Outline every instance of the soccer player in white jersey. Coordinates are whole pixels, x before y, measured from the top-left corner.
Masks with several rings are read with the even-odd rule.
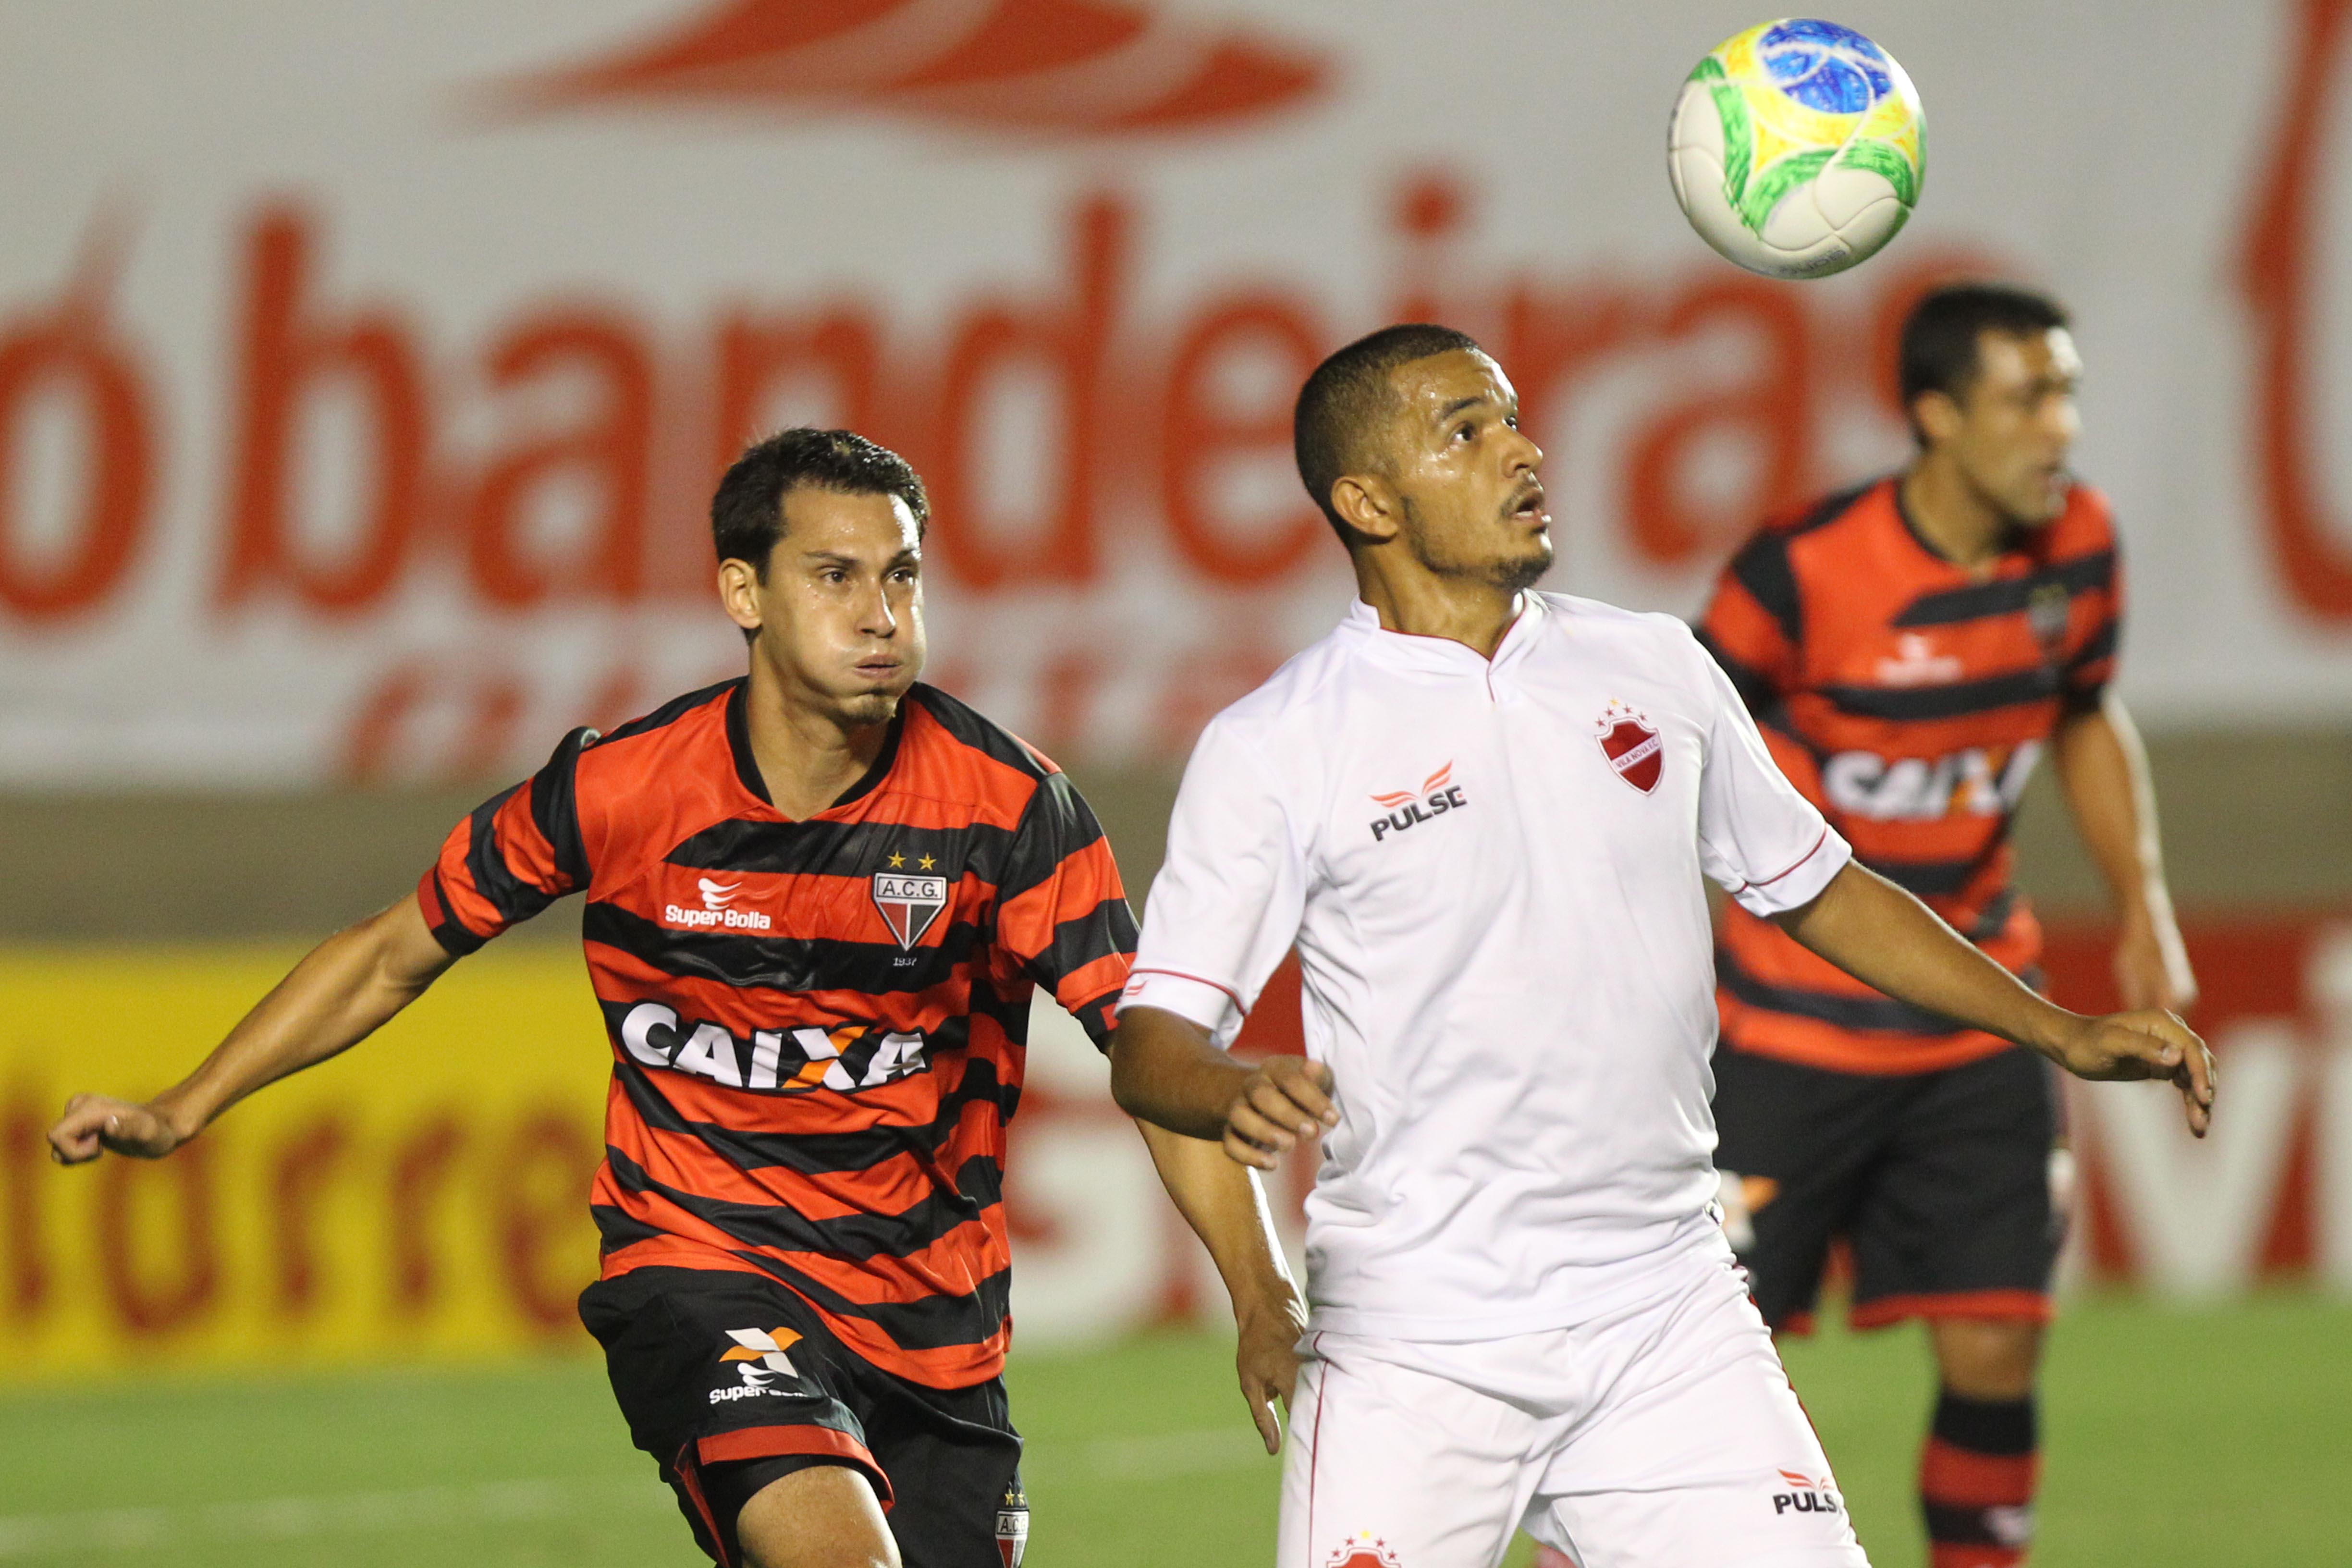
[[[1587,1568],[1864,1564],[1824,1458],[1711,1214],[1713,973],[1703,876],[1876,989],[2039,1049],[2082,1077],[2170,1079],[2200,1132],[2212,1105],[2211,1061],[2195,1035],[2160,1011],[2084,1018],[2042,1000],[1896,887],[1853,863],[1846,845],[1775,768],[1734,689],[1680,621],[1531,589],[1553,558],[1536,446],[1517,428],[1516,394],[1498,365],[1458,331],[1412,325],[1377,332],[1327,360],[1299,395],[1296,435],[1301,476],[1349,549],[1361,597],[1336,629],[1210,723],[1189,763],[1112,1048],[1114,1091],[1124,1110],[1261,1168],[1319,1131],[1322,1161],[1307,1209],[1309,1326],[1292,1403],[1277,1568],[1490,1568],[1518,1526]],[[1301,960],[1307,1055],[1248,1068],[1223,1050],[1285,952]]]

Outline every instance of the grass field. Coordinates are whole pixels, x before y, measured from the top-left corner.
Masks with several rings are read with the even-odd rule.
[[[491,1373],[390,1374],[234,1385],[137,1386],[0,1397],[0,1563],[521,1567],[685,1568],[700,1561],[645,1461],[631,1450],[592,1362]],[[2352,1550],[2352,1304],[2276,1295],[2221,1312],[2174,1312],[2121,1300],[2078,1301],[2056,1331],[2047,1396],[2048,1466],[2040,1562],[2074,1568],[2342,1567]],[[1188,1332],[1087,1353],[1026,1356],[1012,1373],[1015,1412],[1032,1440],[1027,1471],[1035,1515],[1030,1568],[1256,1563],[1269,1558],[1276,1465],[1257,1452],[1230,1384],[1223,1340]],[[1789,1358],[1878,1568],[1916,1568],[1909,1474],[1927,1393],[1916,1335],[1897,1331],[1791,1346]]]

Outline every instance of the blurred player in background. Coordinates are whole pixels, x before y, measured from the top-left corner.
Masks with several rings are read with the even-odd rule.
[[[919,677],[926,651],[919,567],[929,505],[919,477],[898,456],[846,432],[798,429],[753,447],[727,473],[711,507],[721,602],[749,643],[749,676],[688,695],[606,735],[575,730],[534,778],[492,798],[456,828],[414,894],[317,948],[185,1081],[145,1104],[77,1095],[49,1137],[60,1160],[165,1155],[255,1089],[336,1055],[388,1021],[459,958],[568,893],[585,893],[585,951],[615,1060],[592,1209],[602,1237],[602,1278],[581,1297],[635,1443],[655,1458],[704,1551],[730,1568],[1015,1568],[1028,1518],[1003,1379],[1010,1256],[1002,1193],[1007,1122],[1020,1096],[1032,987],[1044,986],[1101,1044],[1129,968],[1135,928],[1107,841],[1087,805],[1049,760]],[[1287,1394],[1299,1314],[1254,1179],[1211,1144],[1147,1131],[1156,1163],[1244,1304],[1243,1382],[1263,1428],[1271,1394]]]
[[[1209,724],[1188,765],[1112,1047],[1113,1089],[1124,1109],[1261,1167],[1319,1131],[1322,1159],[1307,1207],[1310,1321],[1282,1492],[1278,1568],[1491,1568],[1519,1527],[1589,1568],[1863,1563],[1840,1499],[1717,1221],[1707,1055],[1717,1035],[1705,876],[1820,957],[1907,999],[2035,1047],[2089,1076],[2174,1079],[2200,1129],[2210,1105],[2203,1046],[2160,1012],[2084,1019],[2043,1001],[1896,886],[1852,862],[1846,844],[1774,765],[1737,692],[1679,620],[1530,590],[1553,559],[1536,448],[1502,369],[1459,331],[1409,325],[1343,348],[1307,379],[1295,414],[1300,475],[1349,551],[1360,596],[1339,627]],[[1302,968],[1307,1055],[1244,1067],[1222,1048],[1294,945]]]
[[[2105,499],[2068,474],[2080,363],[2063,310],[2042,295],[1972,284],[1930,293],[1910,316],[1900,342],[1899,389],[1918,447],[1910,468],[1763,529],[1728,564],[1701,636],[1745,700],[1781,768],[1876,873],[1916,896],[2009,971],[2036,984],[2042,932],[2011,882],[2010,821],[2039,756],[2050,751],[2073,816],[2123,916],[2115,969],[2126,1008],[2184,1010],[2196,993],[2167,894],[2144,752],[2111,689],[2123,606],[2116,540]],[[1718,962],[1717,1162],[1759,1305],[1774,1330],[1806,1331],[1832,1237],[1851,1243],[1855,1326],[1926,1318],[1941,1384],[1919,1476],[1935,1568],[2008,1568],[2029,1546],[2038,1455],[2034,1385],[2069,1178],[2055,1080],[2046,1062],[2006,1038],[1880,994],[1745,908],[1727,909]]]

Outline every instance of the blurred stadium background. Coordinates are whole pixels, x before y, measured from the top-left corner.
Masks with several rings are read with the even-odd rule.
[[[2044,1562],[2343,1563],[2352,1546],[2352,531],[2345,401],[2352,363],[2347,0],[2073,8],[1858,0],[1837,10],[1905,61],[1928,105],[1931,175],[1911,231],[1854,275],[1794,286],[1739,275],[1687,234],[1667,192],[1659,132],[1689,63],[1758,14],[1714,0],[1647,7],[1517,0],[1452,11],[1367,0],[421,0],[396,7],[18,0],[0,37],[0,1563],[690,1563],[695,1555],[613,1412],[570,1300],[593,1267],[581,1196],[596,1152],[604,1051],[562,908],[467,963],[378,1041],[249,1105],[169,1163],[51,1169],[40,1132],[69,1089],[148,1092],[179,1074],[310,941],[402,893],[453,820],[582,721],[607,723],[741,667],[733,631],[709,608],[702,503],[719,465],[751,433],[792,420],[851,424],[908,451],[931,481],[934,677],[1065,759],[1106,819],[1139,896],[1192,734],[1340,609],[1346,574],[1289,472],[1287,400],[1318,353],[1388,319],[1439,317],[1481,334],[1518,382],[1563,523],[1553,587],[1687,614],[1741,531],[1769,510],[1902,459],[1887,370],[1894,324],[1928,280],[1988,270],[2046,284],[2074,306],[2089,369],[2080,468],[2117,500],[2132,593],[2123,689],[2150,738],[2173,874],[2229,1088],[2214,1138],[2195,1147],[2157,1091],[2075,1095],[2084,1195],[2051,1375]],[[1230,1389],[1217,1288],[1104,1091],[1100,1063],[1058,1016],[1042,1018],[1015,1152],[1017,1411],[1032,1434],[1036,1565],[1263,1561],[1275,1484]],[[1927,1390],[1919,1346],[1902,1331],[1792,1346],[1790,1359],[1881,1567],[1916,1562],[1907,1473]],[[2106,991],[2100,889],[2046,789],[2021,829],[2062,1000],[2091,1007]]]

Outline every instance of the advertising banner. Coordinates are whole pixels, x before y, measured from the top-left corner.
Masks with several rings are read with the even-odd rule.
[[[1514,377],[1548,461],[1566,590],[1686,613],[1741,531],[1765,513],[1901,461],[1906,438],[1885,384],[1895,325],[1925,282],[1962,270],[2047,284],[2074,310],[2088,368],[2079,468],[2117,500],[2134,605],[2124,688],[2152,723],[2342,722],[2352,716],[2352,553],[2340,410],[2347,0],[2135,11],[1861,1],[1840,13],[1906,63],[1927,104],[1927,174],[1918,216],[1879,258],[1825,283],[1769,283],[1722,262],[1686,230],[1667,188],[1664,122],[1692,62],[1755,16],[1717,0],[1669,8],[1499,0],[1464,21],[1389,0],[446,0],[371,9],[248,0],[203,7],[46,1],[15,7],[0,70],[0,785],[321,786],[519,773],[574,721],[609,723],[740,667],[740,644],[712,606],[704,508],[716,472],[749,437],[789,420],[849,424],[906,450],[930,480],[934,677],[1052,750],[1142,763],[1180,758],[1202,718],[1330,624],[1349,589],[1341,556],[1290,473],[1287,407],[1318,354],[1391,319],[1440,317],[1480,334]]]
[[[544,950],[491,951],[457,966],[404,1016],[342,1058],[259,1093],[170,1159],[61,1169],[48,1162],[41,1135],[71,1086],[146,1094],[180,1077],[296,955],[271,949],[119,951],[0,955],[11,1023],[0,1044],[0,1382],[593,1353],[572,1300],[595,1271],[595,1238],[585,1210],[610,1057],[577,959]],[[2075,1221],[2066,1272],[2073,1281],[2140,1286],[2178,1300],[2224,1298],[2261,1283],[2315,1282],[2352,1292],[2352,921],[2301,919],[2209,925],[2188,933],[2208,994],[2197,1018],[2218,1051],[2227,1089],[2210,1140],[2190,1139],[2170,1092],[2147,1085],[2072,1086]],[[1029,1348],[1112,1337],[1157,1321],[1223,1319],[1225,1298],[1205,1255],[1163,1195],[1135,1127],[1108,1100],[1107,1067],[1072,1020],[1041,1002],[1007,1171],[1017,1342]],[[2104,938],[2061,930],[2049,952],[2056,994],[2082,1007],[2107,1006]],[[1249,1049],[1297,1049],[1296,970],[1286,969],[1252,1016]],[[1271,1178],[1277,1215],[1296,1252],[1311,1153]]]

